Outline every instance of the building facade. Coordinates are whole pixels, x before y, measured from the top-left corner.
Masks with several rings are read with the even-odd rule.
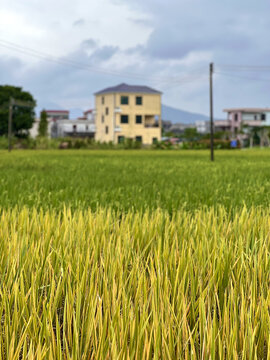
[[[51,121],[62,120],[68,120],[69,118],[69,111],[67,110],[45,110],[45,111],[47,115],[47,119]]]
[[[65,110],[45,110],[47,114],[48,128],[47,133],[49,138],[70,137],[75,137],[84,138],[86,137],[91,138],[95,138],[95,120],[93,114],[93,110],[88,110],[83,113],[83,116],[78,118],[79,119],[71,120],[69,118],[69,111]],[[40,120],[40,118],[36,118],[34,123],[32,127],[29,132],[30,136],[34,138],[38,137],[38,131]]]
[[[73,120],[60,120],[56,121],[55,126],[54,133],[52,137],[65,137],[90,138],[94,138],[95,136],[95,124],[90,120],[79,119],[81,118]]]
[[[96,110],[95,108],[96,140],[102,142],[107,142],[120,143],[127,139],[132,139],[145,145],[149,145],[157,141],[161,141],[161,132],[162,128],[161,119],[161,92],[150,88],[146,86],[136,86],[124,84],[102,90],[95,94]]]
[[[224,112],[227,112],[227,120],[230,124],[230,130],[232,134],[236,134],[240,132],[244,127],[257,127],[270,126],[270,108],[234,108],[232,109],[225,109]]]
[[[91,109],[84,112],[82,117],[80,117],[74,120],[64,119],[60,119],[56,120],[54,127],[54,133],[55,131],[54,137],[73,137],[84,138],[86,137],[91,138],[95,138],[95,120],[93,114],[93,110]]]

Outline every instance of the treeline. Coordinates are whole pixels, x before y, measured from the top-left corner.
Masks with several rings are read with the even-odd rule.
[[[95,141],[94,139],[84,138],[86,139],[76,138],[56,138],[52,139],[45,137],[38,137],[34,139],[30,137],[22,138],[12,137],[12,149],[31,149],[35,150],[58,149],[91,149],[96,150],[101,149],[113,149],[117,150],[126,149],[140,149],[145,148],[159,150],[187,150],[191,149],[196,150],[210,149],[210,140],[208,139],[192,141],[186,141],[174,144],[169,141],[165,141],[157,142],[149,146],[144,145],[131,139],[126,139],[123,143],[117,144],[110,142],[104,143]],[[230,149],[230,141],[227,140],[215,139],[214,143],[215,149]],[[7,137],[3,136],[0,139],[0,150],[8,149],[8,141]]]

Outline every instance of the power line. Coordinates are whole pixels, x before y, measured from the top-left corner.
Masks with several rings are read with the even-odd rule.
[[[169,85],[162,89],[165,91],[181,86],[184,83],[182,82],[178,82],[180,83],[175,83],[171,85]],[[209,76],[208,74],[204,74],[200,76],[199,76],[196,78],[196,82],[200,82],[208,80]],[[191,80],[189,81],[185,81],[185,84],[194,83],[195,79]]]
[[[218,74],[230,77],[243,79],[248,80],[261,81],[270,82],[270,79],[261,78],[255,77],[243,76],[235,74],[227,73],[225,72],[215,71],[215,74]]]
[[[217,67],[226,70],[234,71],[253,72],[270,71],[270,66],[268,65],[232,65],[218,64]]]
[[[1,39],[0,40],[0,46],[32,57],[38,58],[42,60],[51,62],[66,66],[72,67],[81,70],[85,70],[98,73],[115,76],[123,77],[127,77],[137,79],[149,80],[154,82],[179,84],[193,81],[197,81],[198,78],[201,77],[202,67],[196,70],[201,75],[196,77],[196,71],[193,75],[180,78],[175,77],[161,78],[147,77],[142,74],[138,74],[116,71],[105,69],[82,63],[70,59],[64,58],[58,58],[42,52],[32,49]]]

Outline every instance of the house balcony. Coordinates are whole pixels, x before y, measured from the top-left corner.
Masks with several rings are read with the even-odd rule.
[[[151,123],[153,124],[149,123],[145,123],[144,127],[147,128],[159,128],[159,126],[160,128],[159,123]]]
[[[68,137],[81,138],[94,138],[95,133],[90,131],[79,131],[81,132],[73,131],[64,131],[63,134],[64,137]]]
[[[258,120],[250,120],[252,121],[247,120],[243,120],[242,122],[244,126],[255,127],[260,127],[264,125],[265,123],[264,121]]]
[[[144,127],[147,128],[158,128],[162,126],[160,125],[158,119],[160,118],[156,115],[145,115],[144,123]]]

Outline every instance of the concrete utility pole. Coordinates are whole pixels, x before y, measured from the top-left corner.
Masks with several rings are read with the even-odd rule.
[[[210,141],[211,157],[211,161],[214,161],[214,130],[213,111],[213,80],[214,64],[212,63],[210,63],[210,69],[209,67],[210,75]]]
[[[17,100],[10,97],[9,105],[9,109],[8,126],[8,151],[10,152],[12,148],[12,124],[13,106],[15,105],[19,107],[23,107],[30,108],[35,106],[35,104],[34,103]]]
[[[13,108],[14,100],[11,96],[9,103],[9,110],[8,127],[8,150],[10,153],[12,146],[11,142],[12,138],[12,118]]]

